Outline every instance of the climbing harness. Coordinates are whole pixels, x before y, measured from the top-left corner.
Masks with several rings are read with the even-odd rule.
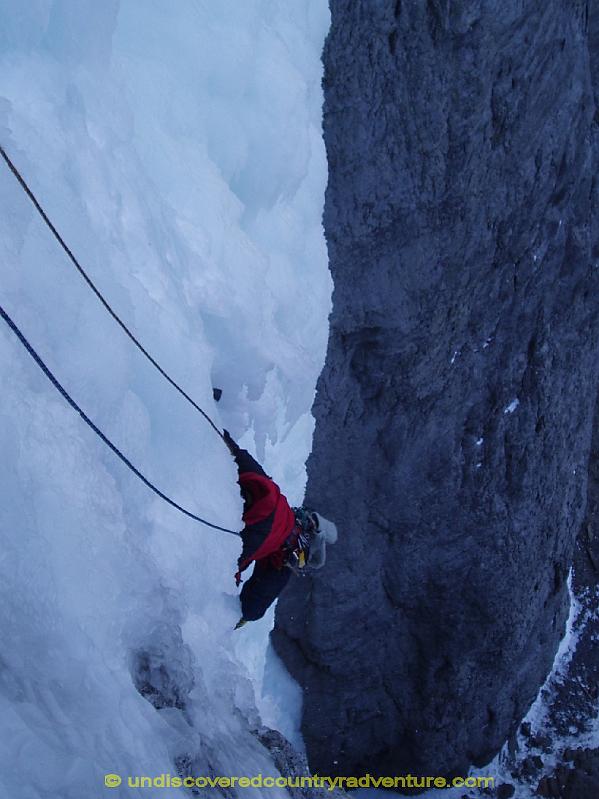
[[[239,532],[212,523],[184,508],[161,491],[140,472],[129,460],[107,437],[84,412],[59,382],[4,309],[0,305],[0,315],[42,371],[67,402],[96,434],[131,471],[150,489],[163,500],[186,516],[211,528],[238,536]]]
[[[296,521],[294,527],[280,551],[280,567],[287,566],[296,574],[303,576],[307,573],[306,567],[309,561],[310,548],[313,536],[318,532],[318,517],[313,513],[308,511],[303,507],[293,508]],[[279,555],[278,551],[275,555]]]
[[[144,347],[110,305],[88,275],[61,236],[51,221],[21,174],[0,144],[0,154],[24,191],[54,236],[84,280],[107,311],[134,344],[167,381],[205,418],[219,436],[223,439],[223,434],[204,410],[191,398],[187,392],[177,384]]]

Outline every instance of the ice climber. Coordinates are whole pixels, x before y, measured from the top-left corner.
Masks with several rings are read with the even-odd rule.
[[[225,429],[224,439],[237,464],[241,494],[244,501],[243,520],[245,526],[241,532],[243,546],[235,576],[236,584],[240,585],[242,572],[255,562],[254,570],[249,580],[244,583],[240,596],[242,616],[234,629],[239,628],[249,621],[260,619],[286,586],[292,572],[302,575],[312,570],[321,568],[325,564],[326,544],[333,544],[337,539],[337,530],[334,524],[312,510],[305,507],[291,508],[278,486],[247,451],[240,448]]]

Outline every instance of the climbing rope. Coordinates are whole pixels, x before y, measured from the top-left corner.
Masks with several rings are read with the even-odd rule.
[[[49,380],[73,409],[78,413],[85,422],[96,434],[131,471],[150,489],[158,496],[167,503],[185,515],[194,520],[214,529],[238,536],[239,532],[214,524],[191,512],[180,505],[161,491],[138,470],[129,460],[107,437],[84,412],[59,382],[4,309],[0,305],[0,314],[2,318]]]
[[[81,265],[50,220],[26,182],[2,146],[0,144],[0,154],[24,191],[79,273],[104,307],[133,343],[168,382],[205,418],[219,436],[224,440],[222,433],[209,416],[169,375],[151,355],[112,308]]]

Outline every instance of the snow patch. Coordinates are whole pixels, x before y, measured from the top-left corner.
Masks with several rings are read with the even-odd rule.
[[[514,412],[520,404],[519,399],[515,398],[505,407],[503,413],[506,414],[510,414]]]

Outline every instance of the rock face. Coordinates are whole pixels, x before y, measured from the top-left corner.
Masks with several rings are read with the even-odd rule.
[[[489,761],[526,712],[552,664],[568,609],[566,579],[585,506],[588,461],[597,386],[599,248],[596,209],[597,136],[589,41],[599,6],[578,0],[331,0],[332,25],[324,53],[324,131],[330,169],[324,220],[335,287],[328,353],[314,405],[316,424],[306,500],[338,524],[340,536],[321,575],[294,581],[279,601],[273,642],[304,690],[303,728],[311,769],[321,774],[458,773]]]

